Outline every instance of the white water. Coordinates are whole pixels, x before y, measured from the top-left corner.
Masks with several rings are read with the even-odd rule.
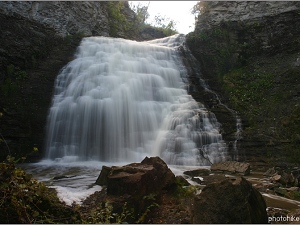
[[[133,162],[140,161],[146,156],[160,156],[167,164],[182,165],[206,165],[224,160],[226,152],[226,146],[219,131],[219,125],[213,113],[209,112],[203,105],[196,102],[186,91],[184,81],[187,75],[176,49],[184,40],[184,35],[176,35],[171,37],[142,43],[121,39],[116,39],[104,37],[96,37],[84,38],[77,51],[76,58],[65,67],[58,76],[55,85],[55,92],[48,119],[48,131],[46,148],[47,158],[59,162],[85,161],[89,160],[111,162]]]
[[[93,193],[102,189],[102,187],[98,185],[94,185],[100,173],[101,169],[103,165],[108,166],[122,166],[127,163],[112,163],[95,161],[83,162],[55,162],[48,160],[44,160],[37,163],[19,164],[20,167],[24,169],[28,173],[32,174],[34,178],[44,183],[49,187],[56,189],[58,197],[68,205],[72,205],[72,203],[82,204],[83,200],[84,200]],[[203,168],[208,168],[210,167],[177,166],[171,166],[169,167],[176,176],[183,176],[183,171]],[[195,185],[196,183],[188,179],[189,182]]]

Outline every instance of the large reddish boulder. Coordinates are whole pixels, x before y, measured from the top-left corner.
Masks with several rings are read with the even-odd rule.
[[[151,193],[158,193],[162,190],[167,188],[175,182],[175,176],[164,161],[158,157],[147,157],[140,163],[133,163],[123,166],[112,166],[110,169],[106,167],[100,175],[98,179],[98,184],[103,185],[107,185],[107,194],[120,196],[124,195],[141,196],[145,196]]]
[[[229,179],[211,183],[206,186],[199,195],[198,194],[195,198],[193,209],[194,214],[193,219],[193,223],[198,224],[222,224],[249,223],[247,224],[256,223],[268,223],[268,219],[266,209],[266,204],[261,194],[256,190],[252,186],[249,182],[242,177],[240,177],[233,181]]]

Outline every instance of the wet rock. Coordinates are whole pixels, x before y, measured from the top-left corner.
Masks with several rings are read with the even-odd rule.
[[[269,189],[270,191],[272,187],[273,189],[275,188],[271,186],[268,184],[260,183],[258,184],[253,184],[253,187],[257,190],[261,192],[268,192]]]
[[[300,170],[298,169],[294,169],[291,173],[294,179],[294,186],[296,186],[300,187]]]
[[[253,184],[253,187],[257,190],[261,192],[265,192],[266,190],[266,186],[264,184],[260,183],[258,184]]]
[[[196,195],[193,209],[194,211],[193,223],[217,223],[221,224],[230,223],[267,223],[268,221],[265,201],[260,193],[252,187],[252,185],[241,176],[234,181],[230,181],[229,179],[207,185],[197,197]]]
[[[299,191],[299,187],[289,187],[291,188],[287,188],[286,190],[291,191]]]
[[[277,172],[274,167],[269,169],[264,173],[264,176],[274,176]]]
[[[284,185],[292,185],[294,183],[294,179],[291,173],[283,172],[281,173],[281,177],[279,181],[279,182]]]
[[[113,213],[120,215],[124,212],[124,206],[126,203],[128,209],[133,209],[133,214],[126,221],[129,223],[137,223],[137,221],[148,221],[148,213],[153,210],[154,210],[157,204],[161,204],[162,196],[169,192],[165,190],[170,190],[177,184],[181,184],[185,182],[189,183],[182,177],[175,178],[175,176],[164,161],[158,157],[153,157],[149,158],[147,157],[140,163],[133,163],[122,166],[114,166],[110,167],[104,166],[97,180],[99,183],[104,185],[101,191],[90,196],[87,201],[83,203],[89,207],[92,207],[109,202],[113,209]]]
[[[199,177],[192,177],[192,179],[191,180],[199,184],[202,184],[203,180],[203,178]]]
[[[101,185],[107,185],[108,181],[108,178],[107,178],[111,170],[111,167],[108,167],[104,165],[104,167],[103,165],[100,173],[100,174],[97,179],[95,183],[95,184],[103,186]]]
[[[267,172],[268,168],[269,169],[270,165],[264,160],[260,157],[255,157],[253,156],[251,160],[249,159],[247,159],[247,162],[250,163],[251,170],[259,172]]]
[[[258,182],[255,182],[253,185],[254,188],[261,192],[270,193],[274,193],[274,189],[277,188],[278,188],[282,185],[278,183],[270,183],[269,180],[265,179],[263,180],[258,180]],[[250,180],[249,182],[251,182]]]
[[[63,175],[59,175],[54,177],[53,176],[53,180],[58,180],[70,178],[76,177],[76,175],[71,176]]]
[[[158,157],[153,157],[149,158],[147,157],[140,163],[134,163],[119,167],[120,166],[113,166],[107,176],[107,194],[112,195],[121,196],[126,194],[136,196],[145,196],[151,193],[157,193],[164,189],[170,187],[175,181],[175,176],[172,172],[168,167],[166,163]]]
[[[275,174],[277,175],[275,175],[271,178],[271,182],[272,181],[278,182],[281,178],[281,175]]]
[[[298,177],[294,178],[296,177],[292,174],[294,173],[282,171],[278,171],[277,173],[270,178],[271,182],[277,182],[283,185],[291,187],[292,186],[298,186]]]
[[[193,177],[200,176],[207,176],[209,175],[211,171],[208,169],[195,169],[197,170],[185,171],[184,170],[183,174]]]
[[[227,180],[228,179],[225,175],[215,174],[216,175],[204,176],[202,182],[201,180],[201,184],[205,185],[213,183],[218,183],[224,180]]]
[[[244,163],[233,161],[229,161],[225,162],[222,162],[213,164],[211,167],[211,171],[214,172],[220,172],[225,173],[227,172],[232,174],[249,175],[250,173],[250,164],[248,163]]]
[[[272,176],[271,179],[272,182],[277,182],[281,184],[286,186],[291,187],[295,186],[296,187],[300,187],[299,180],[300,182],[300,171],[298,168],[290,169],[286,168],[286,169],[275,168],[274,170],[272,168],[272,171],[275,171],[276,173],[271,175],[270,173],[266,173],[265,175],[269,175]]]

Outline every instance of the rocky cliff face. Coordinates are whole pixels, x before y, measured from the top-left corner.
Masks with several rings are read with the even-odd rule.
[[[195,30],[187,36],[187,44],[200,63],[202,71],[212,89],[219,93],[222,101],[241,114],[243,125],[243,138],[239,143],[239,160],[253,160],[258,157],[268,160],[280,160],[287,161],[300,153],[299,144],[300,130],[298,118],[300,114],[299,107],[299,80],[300,70],[299,66],[300,32],[300,2],[228,2],[207,2],[204,11],[198,18]],[[226,118],[220,117],[222,123],[226,124]],[[219,104],[215,104],[211,109],[216,108]],[[225,133],[229,127],[224,127]]]
[[[4,158],[9,153],[16,156],[25,155],[35,149],[40,149],[39,153],[35,153],[37,158],[42,155],[44,133],[48,111],[51,101],[54,81],[61,68],[71,60],[82,37],[98,35],[140,40],[154,38],[160,34],[148,32],[139,33],[135,26],[135,14],[129,7],[128,2],[109,2],[97,1],[93,2],[77,1],[72,2],[48,1],[33,2],[27,1],[18,2],[0,1],[0,72],[0,146],[0,159]]]
[[[33,2],[28,1],[28,2],[0,2],[1,13],[10,16],[17,15],[29,20],[37,22],[42,25],[54,29],[57,34],[62,37],[66,37],[68,35],[72,35],[80,33],[90,36],[91,35],[99,35],[108,36],[109,32],[109,25],[107,9],[105,2],[69,2],[51,1]]]
[[[243,1],[220,1],[213,1],[208,3],[207,3],[205,11],[203,15],[199,16],[199,20],[196,26],[195,30],[211,29],[215,26],[219,26],[223,22],[243,22],[252,23],[256,21],[261,21],[263,17],[277,16],[283,13],[286,13],[300,9],[299,8],[299,3],[295,2],[289,2],[285,1],[283,2],[275,2],[269,1],[263,2],[259,2],[249,1],[251,2]]]

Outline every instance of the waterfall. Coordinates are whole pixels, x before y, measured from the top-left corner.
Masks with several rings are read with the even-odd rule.
[[[146,156],[160,156],[167,164],[184,165],[206,165],[224,160],[227,148],[219,131],[220,126],[214,114],[208,111],[203,104],[196,102],[187,92],[187,72],[182,64],[178,49],[185,39],[184,35],[176,35],[171,37],[145,42],[138,42],[129,40],[104,37],[92,37],[84,38],[78,48],[74,60],[64,67],[56,79],[54,95],[48,117],[46,151],[46,158],[57,161],[64,160],[79,161],[92,160],[110,162],[127,162],[140,161]]]

